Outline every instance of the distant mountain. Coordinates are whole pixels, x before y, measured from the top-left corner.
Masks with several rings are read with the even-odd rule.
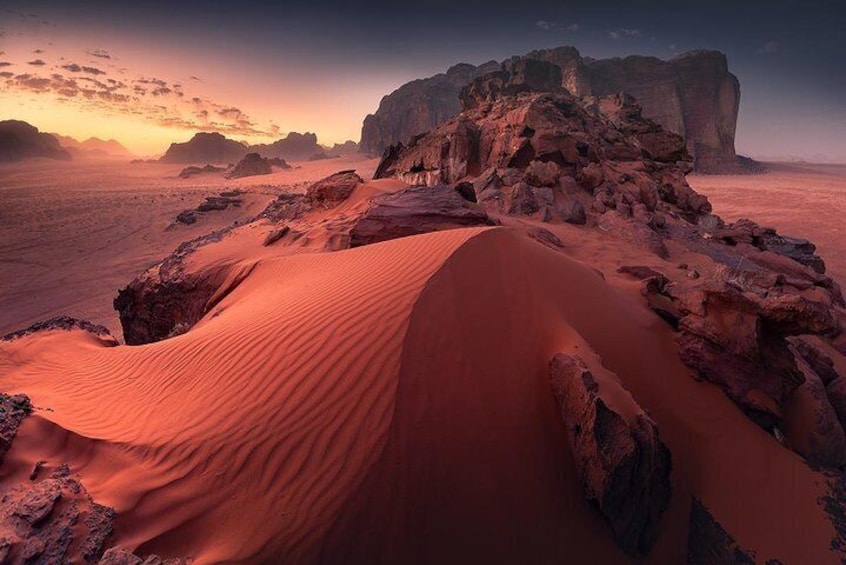
[[[275,157],[284,159],[288,161],[296,161],[313,160],[327,158],[326,152],[324,147],[318,144],[316,134],[308,132],[302,134],[295,132],[291,132],[284,138],[270,144],[265,144],[255,145],[251,147],[251,151],[257,152],[266,157]]]
[[[64,136],[57,134],[50,134],[58,139],[62,146],[74,155],[82,157],[124,157],[131,158],[136,156],[114,139],[104,140],[94,137],[81,142],[74,138],[69,136]]]
[[[326,152],[331,156],[340,156],[358,153],[360,151],[359,144],[351,140],[349,140],[341,144],[336,143],[331,147],[325,147]]]
[[[231,163],[239,161],[248,153],[248,146],[240,142],[228,139],[220,133],[197,133],[192,139],[184,143],[173,143],[159,161],[165,163],[191,164],[196,163]]]
[[[52,135],[40,132],[37,128],[25,122],[16,120],[0,121],[0,161],[16,161],[29,158],[42,157],[60,160],[71,160],[72,156],[68,151],[62,148],[58,140]]]

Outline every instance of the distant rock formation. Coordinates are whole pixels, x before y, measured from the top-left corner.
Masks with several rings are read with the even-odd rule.
[[[202,167],[194,166],[189,166],[183,169],[179,174],[179,178],[186,179],[202,174],[206,174],[222,172],[228,170],[224,167],[219,167],[209,164]]]
[[[42,157],[60,160],[71,160],[72,156],[68,151],[62,148],[58,140],[50,134],[42,133],[35,127],[25,122],[16,120],[0,121],[0,162],[9,161],[17,161],[30,158]]]
[[[316,134],[308,132],[302,134],[295,132],[290,132],[286,137],[278,140],[270,144],[261,144],[250,147],[250,151],[256,152],[265,157],[276,157],[291,161],[315,160],[315,156],[320,159],[327,158],[324,148],[318,144]]]
[[[474,79],[490,72],[502,70],[519,60],[538,60],[554,64],[561,69],[561,87],[578,96],[602,96],[624,92],[634,97],[642,107],[644,116],[656,122],[669,131],[683,136],[694,159],[696,170],[704,172],[741,172],[754,169],[756,163],[736,157],[734,142],[740,95],[740,87],[737,78],[729,72],[725,55],[712,51],[690,52],[666,62],[653,57],[633,56],[622,59],[594,60],[583,58],[573,46],[536,51],[498,63],[490,62],[477,67],[465,64],[453,66],[447,73],[410,82],[383,98],[376,113],[365,117],[360,145],[363,152],[379,154],[387,147],[399,142],[405,143],[414,136],[428,131],[459,113],[461,107],[458,98],[460,90]]]
[[[238,162],[226,176],[228,179],[235,179],[250,176],[263,175],[272,173],[272,166],[268,159],[264,158],[257,153],[248,153],[242,160]]]
[[[206,133],[202,132],[196,134],[190,141],[183,143],[173,143],[159,162],[184,164],[199,163],[227,163],[239,161],[248,153],[248,147],[240,142],[228,139],[220,133]]]
[[[326,152],[330,157],[354,154],[359,152],[359,145],[354,141],[348,140],[341,144],[337,143],[330,147],[326,147]]]
[[[52,135],[58,139],[63,148],[67,149],[70,153],[76,157],[87,158],[103,158],[112,157],[131,158],[135,155],[114,139],[104,140],[94,137],[81,142],[72,137],[53,134]]]

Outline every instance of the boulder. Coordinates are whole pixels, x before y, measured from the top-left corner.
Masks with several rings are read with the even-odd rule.
[[[5,456],[10,448],[20,426],[23,420],[32,413],[32,406],[28,397],[24,395],[17,395],[11,396],[4,393],[0,393],[0,465],[2,465]]]
[[[569,446],[573,454],[586,497],[595,503],[612,528],[618,545],[626,552],[634,555],[648,553],[657,538],[661,516],[668,507],[671,494],[671,455],[660,438],[656,424],[634,401],[618,382],[602,381],[602,387],[580,358],[559,353],[550,361],[550,379],[554,395],[567,431]],[[622,396],[631,405],[621,412],[614,403],[607,401],[609,394],[619,403]]]
[[[445,185],[438,185],[433,187],[410,187],[391,194],[378,195],[372,199],[370,208],[361,216],[354,219],[349,231],[349,247],[356,247],[396,238],[436,231],[465,227],[495,225],[484,209],[464,199],[453,189]]]
[[[346,200],[351,194],[357,185],[363,182],[363,179],[352,170],[344,170],[329,176],[309,186],[306,191],[306,199],[313,207],[327,208],[331,208]]]

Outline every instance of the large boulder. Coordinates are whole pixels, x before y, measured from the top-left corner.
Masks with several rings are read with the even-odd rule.
[[[380,195],[373,198],[367,211],[362,215],[354,219],[349,232],[349,247],[356,247],[402,237],[447,229],[476,226],[486,226],[495,225],[483,208],[466,200],[455,190],[445,185],[439,185],[432,187],[410,187],[391,194]]]
[[[307,188],[306,193],[306,199],[313,207],[328,208],[333,207],[348,199],[357,185],[363,182],[363,179],[352,170],[341,171],[314,183]]]
[[[603,380],[602,387],[580,358],[559,353],[550,361],[550,382],[565,425],[569,442],[586,497],[595,503],[614,531],[615,539],[622,549],[631,554],[648,553],[658,536],[660,518],[669,505],[671,493],[671,453],[660,438],[656,424],[636,403],[618,381]]]

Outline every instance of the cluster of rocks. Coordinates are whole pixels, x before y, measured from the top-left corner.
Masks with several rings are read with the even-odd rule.
[[[27,480],[5,486],[0,495],[0,563],[83,563],[87,565],[183,565],[182,559],[165,559],[152,555],[143,560],[122,548],[109,548],[116,517],[116,510],[95,502],[82,484],[66,464],[57,465],[48,473],[42,473],[45,462],[37,462]],[[0,392],[0,466],[24,419],[32,413],[32,405],[25,395],[10,396]],[[99,336],[101,330],[82,321],[62,329],[79,329]],[[13,339],[36,332],[55,328],[33,326]]]
[[[182,179],[187,179],[199,175],[204,174],[221,173],[226,171],[227,167],[218,167],[207,163],[204,167],[194,166],[188,166],[181,171],[178,176]]]
[[[228,179],[236,179],[251,176],[270,174],[273,172],[273,166],[282,169],[290,169],[291,167],[284,159],[278,158],[265,158],[257,153],[248,153],[244,158],[232,167],[226,175]]]
[[[739,106],[740,90],[738,79],[729,72],[726,58],[721,52],[697,51],[683,54],[669,61],[643,56],[597,60],[583,58],[573,46],[535,51],[500,62],[491,61],[479,66],[460,64],[439,75],[410,82],[383,98],[377,111],[364,119],[360,143],[362,151],[377,155],[386,148],[436,128],[468,108],[461,98],[461,91],[487,73],[505,70],[520,61],[540,61],[559,67],[559,82],[546,85],[551,90],[565,91],[577,96],[604,96],[625,93],[636,98],[645,116],[668,131],[683,136],[700,172],[742,172],[760,170],[756,163],[736,155],[734,141]]]
[[[223,191],[217,196],[206,197],[203,203],[199,204],[195,209],[186,210],[178,214],[175,221],[182,224],[189,225],[196,223],[203,213],[226,210],[229,206],[237,207],[241,207],[243,191],[237,190]]]

